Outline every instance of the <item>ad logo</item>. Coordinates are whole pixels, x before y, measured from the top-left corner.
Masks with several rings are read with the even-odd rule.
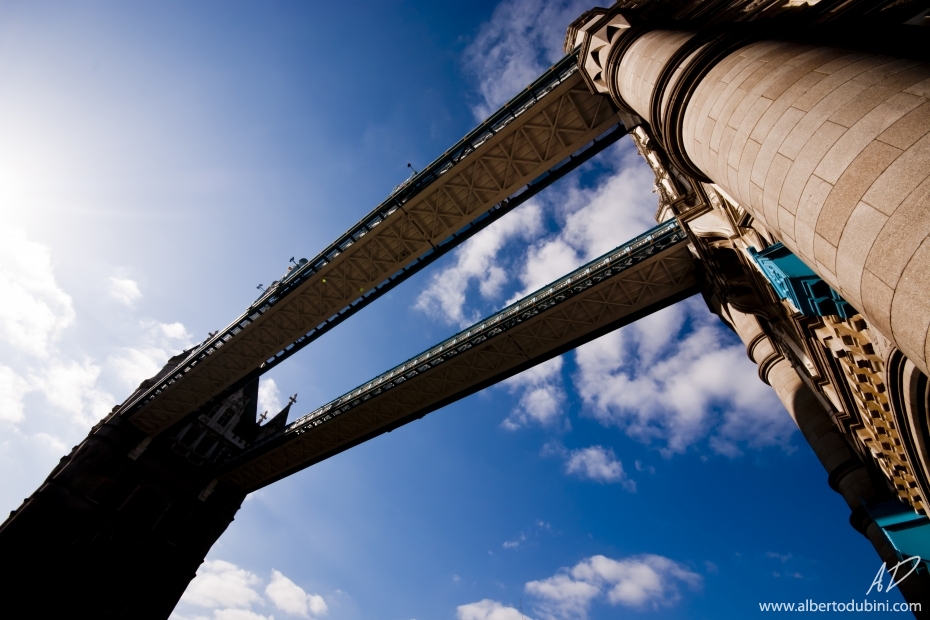
[[[865,595],[868,596],[874,588],[878,592],[888,592],[895,588],[915,571],[916,571],[921,561],[920,556],[912,556],[900,562],[890,569],[886,570],[886,565],[882,563],[879,570]],[[902,566],[910,566],[910,569],[898,580],[897,573]],[[886,571],[889,576],[889,581],[887,585],[883,584]]]

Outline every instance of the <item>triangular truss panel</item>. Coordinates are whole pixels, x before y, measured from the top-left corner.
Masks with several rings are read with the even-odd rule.
[[[531,103],[505,117],[470,144],[455,160],[434,173],[435,178],[423,189],[314,264],[319,266],[285,297],[255,309],[234,328],[204,345],[198,361],[185,363],[125,409],[133,423],[149,435],[155,435],[185,415],[193,411],[318,326],[341,314],[400,270],[553,167],[618,123],[617,115],[604,97],[590,94],[576,71]]]
[[[223,468],[222,481],[240,490],[249,492],[477,391],[689,295],[697,291],[693,259],[685,235],[674,220],[596,260],[483,321],[291,424],[281,436],[248,450]]]

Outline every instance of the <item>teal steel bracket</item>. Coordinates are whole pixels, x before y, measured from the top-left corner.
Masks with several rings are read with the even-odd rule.
[[[869,514],[880,528],[898,555],[899,561],[916,556],[921,558],[921,570],[927,570],[930,565],[930,520],[926,515],[917,514],[911,507],[895,500],[865,507]]]
[[[789,299],[804,316],[820,316],[837,315],[847,320],[857,314],[856,310],[802,261],[781,243],[777,243],[759,252],[752,248],[749,249],[750,255],[781,299]]]

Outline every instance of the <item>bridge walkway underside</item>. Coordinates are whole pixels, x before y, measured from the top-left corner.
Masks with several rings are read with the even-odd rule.
[[[406,267],[436,250],[461,231],[603,134],[619,124],[619,119],[606,98],[589,93],[576,69],[575,57],[570,55],[510,104],[393,195],[320,255],[306,263],[263,295],[245,314],[200,346],[170,372],[129,399],[118,412],[151,437],[158,434],[243,379],[275,361],[296,345],[305,345],[309,334],[351,312]]]
[[[424,415],[691,295],[698,291],[694,259],[688,248],[685,234],[674,219],[614,250],[371,381],[292,423],[281,435],[253,447],[222,468],[221,482],[241,492],[250,492]]]

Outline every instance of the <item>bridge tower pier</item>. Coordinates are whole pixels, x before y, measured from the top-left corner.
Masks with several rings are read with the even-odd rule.
[[[930,548],[930,390],[927,379],[930,344],[930,63],[924,29],[912,25],[927,12],[919,3],[819,2],[801,3],[651,0],[620,0],[610,9],[591,9],[569,26],[564,49],[578,49],[580,68],[590,90],[611,97],[655,175],[660,204],[657,219],[677,218],[690,230],[693,250],[705,267],[702,291],[709,306],[742,338],[762,380],[771,385],[827,472],[829,485],[844,498],[852,512],[849,523],[869,540],[888,567]],[[930,576],[926,570],[901,587],[906,599],[930,610]],[[901,542],[883,511],[897,515],[924,538],[920,552]]]

